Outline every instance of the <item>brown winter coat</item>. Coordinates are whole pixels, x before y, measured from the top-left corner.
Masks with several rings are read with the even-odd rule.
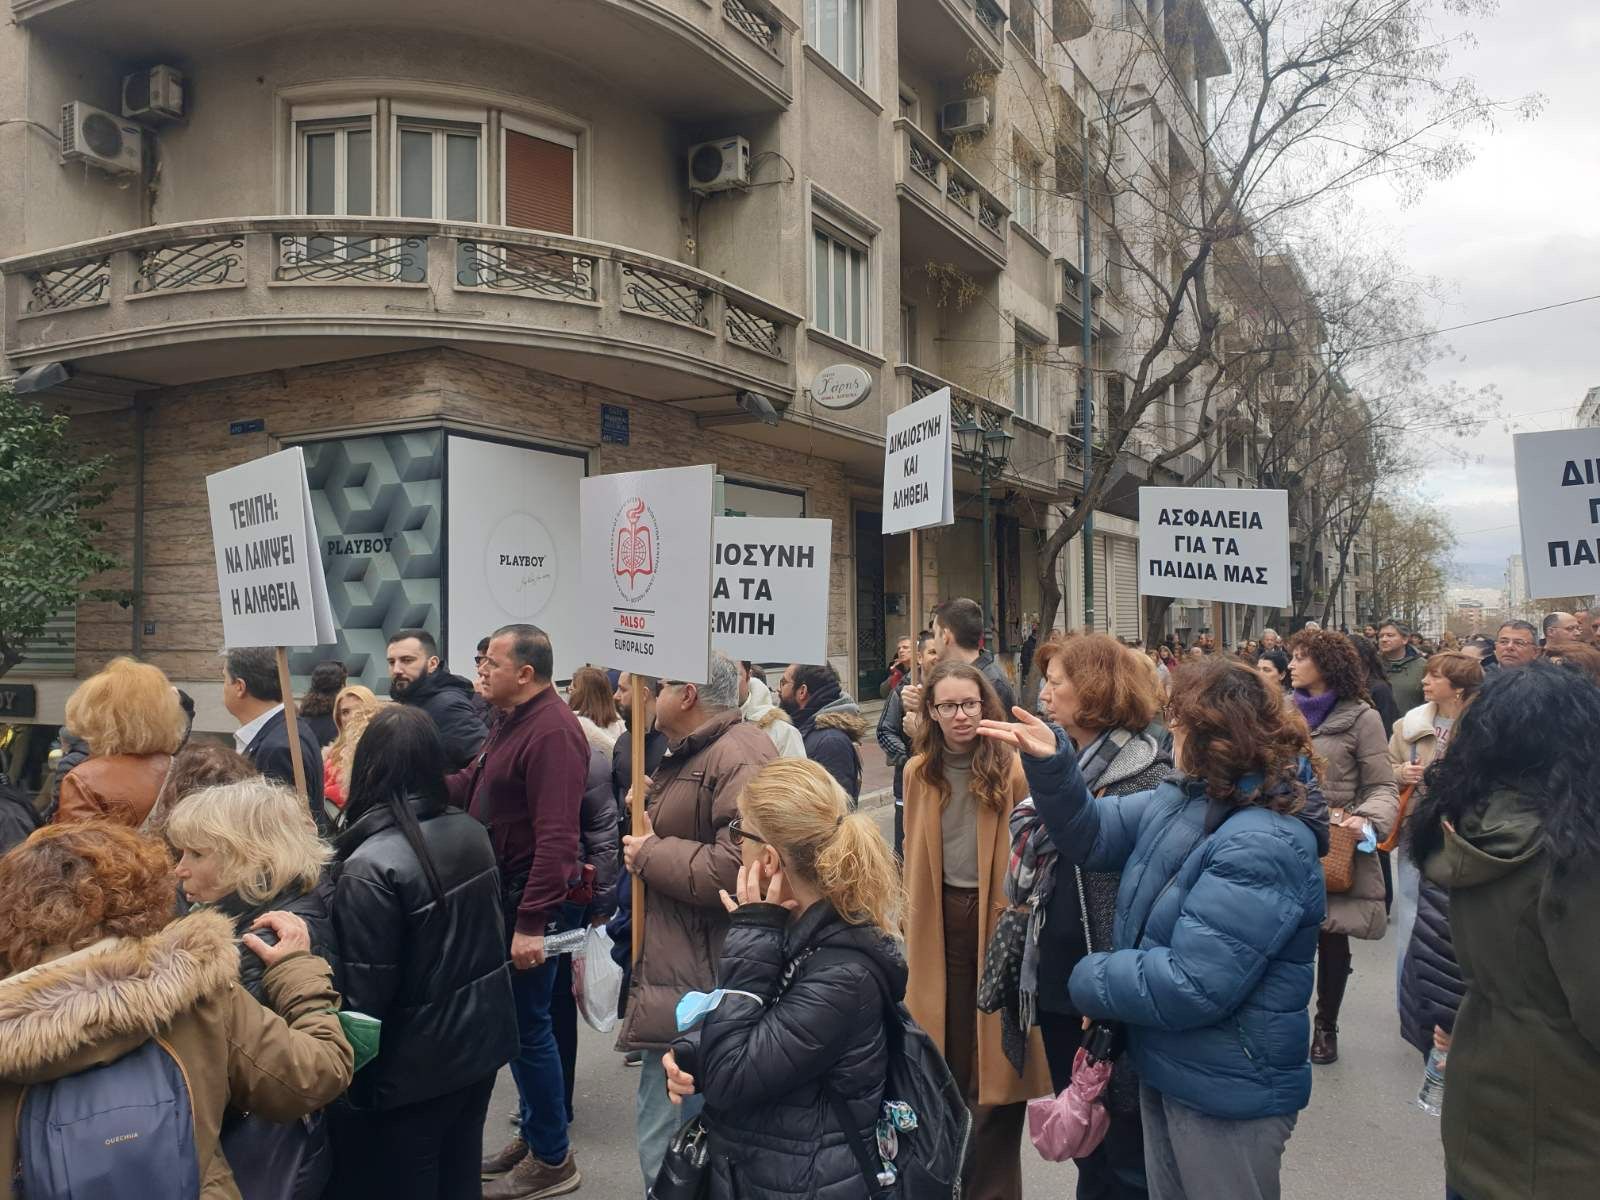
[[[105,817],[119,824],[138,829],[152,810],[168,772],[172,757],[162,752],[145,755],[116,755],[94,756],[79,764],[62,779],[58,809],[54,819],[56,823],[69,823]]]
[[[944,1052],[947,980],[943,915],[943,845],[940,796],[920,778],[921,755],[908,761],[904,776],[904,875],[908,896],[906,955],[909,971],[906,1004],[915,1020]],[[1053,1093],[1042,1039],[1037,1027],[1029,1033],[1025,1073],[1020,1078],[1004,1055],[1000,1014],[978,1013],[978,1104],[1003,1105]],[[1011,811],[1030,791],[1019,759],[1013,756],[1009,795],[1001,812],[978,804],[979,945],[987,948],[997,920],[1007,905],[1004,888],[1011,848],[1009,821]]]
[[[188,1081],[204,1200],[238,1200],[239,1192],[217,1142],[225,1109],[230,1105],[279,1121],[290,1121],[322,1108],[345,1090],[353,1074],[353,1057],[334,1013],[339,1004],[326,962],[307,953],[290,957],[267,970],[263,984],[276,1012],[260,1005],[238,984],[239,958],[232,923],[219,912],[202,910],[146,938],[109,939],[0,981],[0,1179],[11,1180],[16,1166],[18,1118],[26,1088],[113,1061],[157,1035],[175,1057]]]
[[[747,781],[777,754],[772,740],[734,708],[706,722],[687,737],[671,745],[652,776],[647,805],[655,836],[646,841],[635,858],[634,871],[645,883],[643,911],[634,910],[633,921],[643,920],[642,952],[634,963],[627,1010],[617,1043],[618,1049],[666,1049],[677,1035],[675,1008],[685,991],[713,989],[729,917],[720,899],[720,890],[735,891],[741,858],[727,826],[738,815],[737,800]]]
[[[1397,815],[1398,791],[1382,719],[1372,706],[1354,699],[1341,699],[1312,735],[1315,752],[1325,762],[1322,787],[1333,818],[1335,809],[1358,815],[1370,822],[1380,843],[1389,835]],[[1376,853],[1357,853],[1352,887],[1348,892],[1328,896],[1324,930],[1370,940],[1382,939],[1387,927],[1382,869]]]

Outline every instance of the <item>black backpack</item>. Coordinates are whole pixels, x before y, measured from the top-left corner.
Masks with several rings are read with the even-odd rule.
[[[900,1102],[910,1107],[917,1119],[917,1129],[899,1133],[894,1175],[885,1172],[875,1149],[864,1143],[841,1097],[825,1082],[822,1091],[855,1156],[870,1197],[886,1200],[959,1200],[962,1190],[962,1170],[967,1156],[973,1125],[971,1113],[944,1057],[928,1034],[917,1024],[903,1004],[893,1000],[893,991],[879,964],[868,955],[845,945],[819,950],[824,955],[846,954],[866,964],[884,999],[885,1027],[888,1043],[888,1068],[883,1102]]]

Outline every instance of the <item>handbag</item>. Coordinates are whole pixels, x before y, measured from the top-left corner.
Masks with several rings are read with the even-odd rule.
[[[1353,885],[1356,854],[1362,835],[1359,831],[1334,822],[1330,818],[1329,831],[1329,850],[1320,860],[1325,879],[1326,891],[1330,894],[1341,894],[1350,891]]]
[[[1030,913],[1026,908],[1008,907],[999,916],[985,952],[984,963],[977,991],[977,1006],[980,1011],[991,1014],[1012,1005],[1018,994],[1021,969]]]
[[[647,1192],[647,1200],[701,1200],[709,1194],[710,1174],[709,1136],[699,1116],[689,1120],[675,1133],[668,1146],[655,1180]]]
[[[1391,853],[1397,846],[1402,834],[1406,816],[1416,785],[1408,785],[1399,791],[1396,817],[1390,835],[1378,844],[1378,850],[1385,853]]]

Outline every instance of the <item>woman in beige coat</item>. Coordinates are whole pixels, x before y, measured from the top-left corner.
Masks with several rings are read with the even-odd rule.
[[[904,779],[905,818],[904,875],[908,893],[906,1006],[940,1048],[973,1112],[975,1130],[962,1194],[976,1200],[1018,1200],[1022,1194],[1020,1151],[1027,1099],[1051,1093],[1047,1060],[1037,1027],[1027,1034],[1021,1074],[1011,1065],[1002,1046],[1002,1016],[977,1011],[976,993],[986,947],[1006,903],[1004,884],[1011,848],[1008,817],[1029,790],[1015,749],[978,736],[979,721],[1008,719],[991,684],[971,665],[947,662],[930,673],[925,688],[927,719],[917,732],[916,755],[907,763]]]
[[[1311,728],[1314,750],[1323,763],[1323,791],[1330,809],[1329,822],[1355,828],[1374,844],[1387,838],[1397,817],[1398,791],[1382,719],[1367,697],[1365,669],[1353,645],[1341,634],[1319,630],[1299,632],[1291,641],[1292,699]],[[1318,948],[1317,1006],[1311,1054],[1313,1064],[1326,1065],[1337,1060],[1338,1017],[1351,968],[1350,937],[1380,940],[1388,927],[1382,869],[1376,853],[1357,850],[1351,890],[1328,896],[1327,914]]]

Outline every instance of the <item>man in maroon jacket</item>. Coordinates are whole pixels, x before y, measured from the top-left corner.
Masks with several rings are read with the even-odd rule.
[[[484,1187],[483,1200],[508,1200],[562,1195],[578,1189],[581,1179],[569,1144],[562,1070],[551,1023],[551,1002],[557,964],[545,958],[544,937],[550,923],[560,917],[571,886],[580,879],[580,810],[589,762],[589,747],[575,716],[553,688],[553,651],[547,635],[534,625],[512,624],[495,631],[479,664],[480,691],[501,714],[474,762],[449,779],[451,799],[487,824],[501,874],[521,1046],[511,1066],[520,1101],[519,1135],[503,1151],[483,1161]]]

